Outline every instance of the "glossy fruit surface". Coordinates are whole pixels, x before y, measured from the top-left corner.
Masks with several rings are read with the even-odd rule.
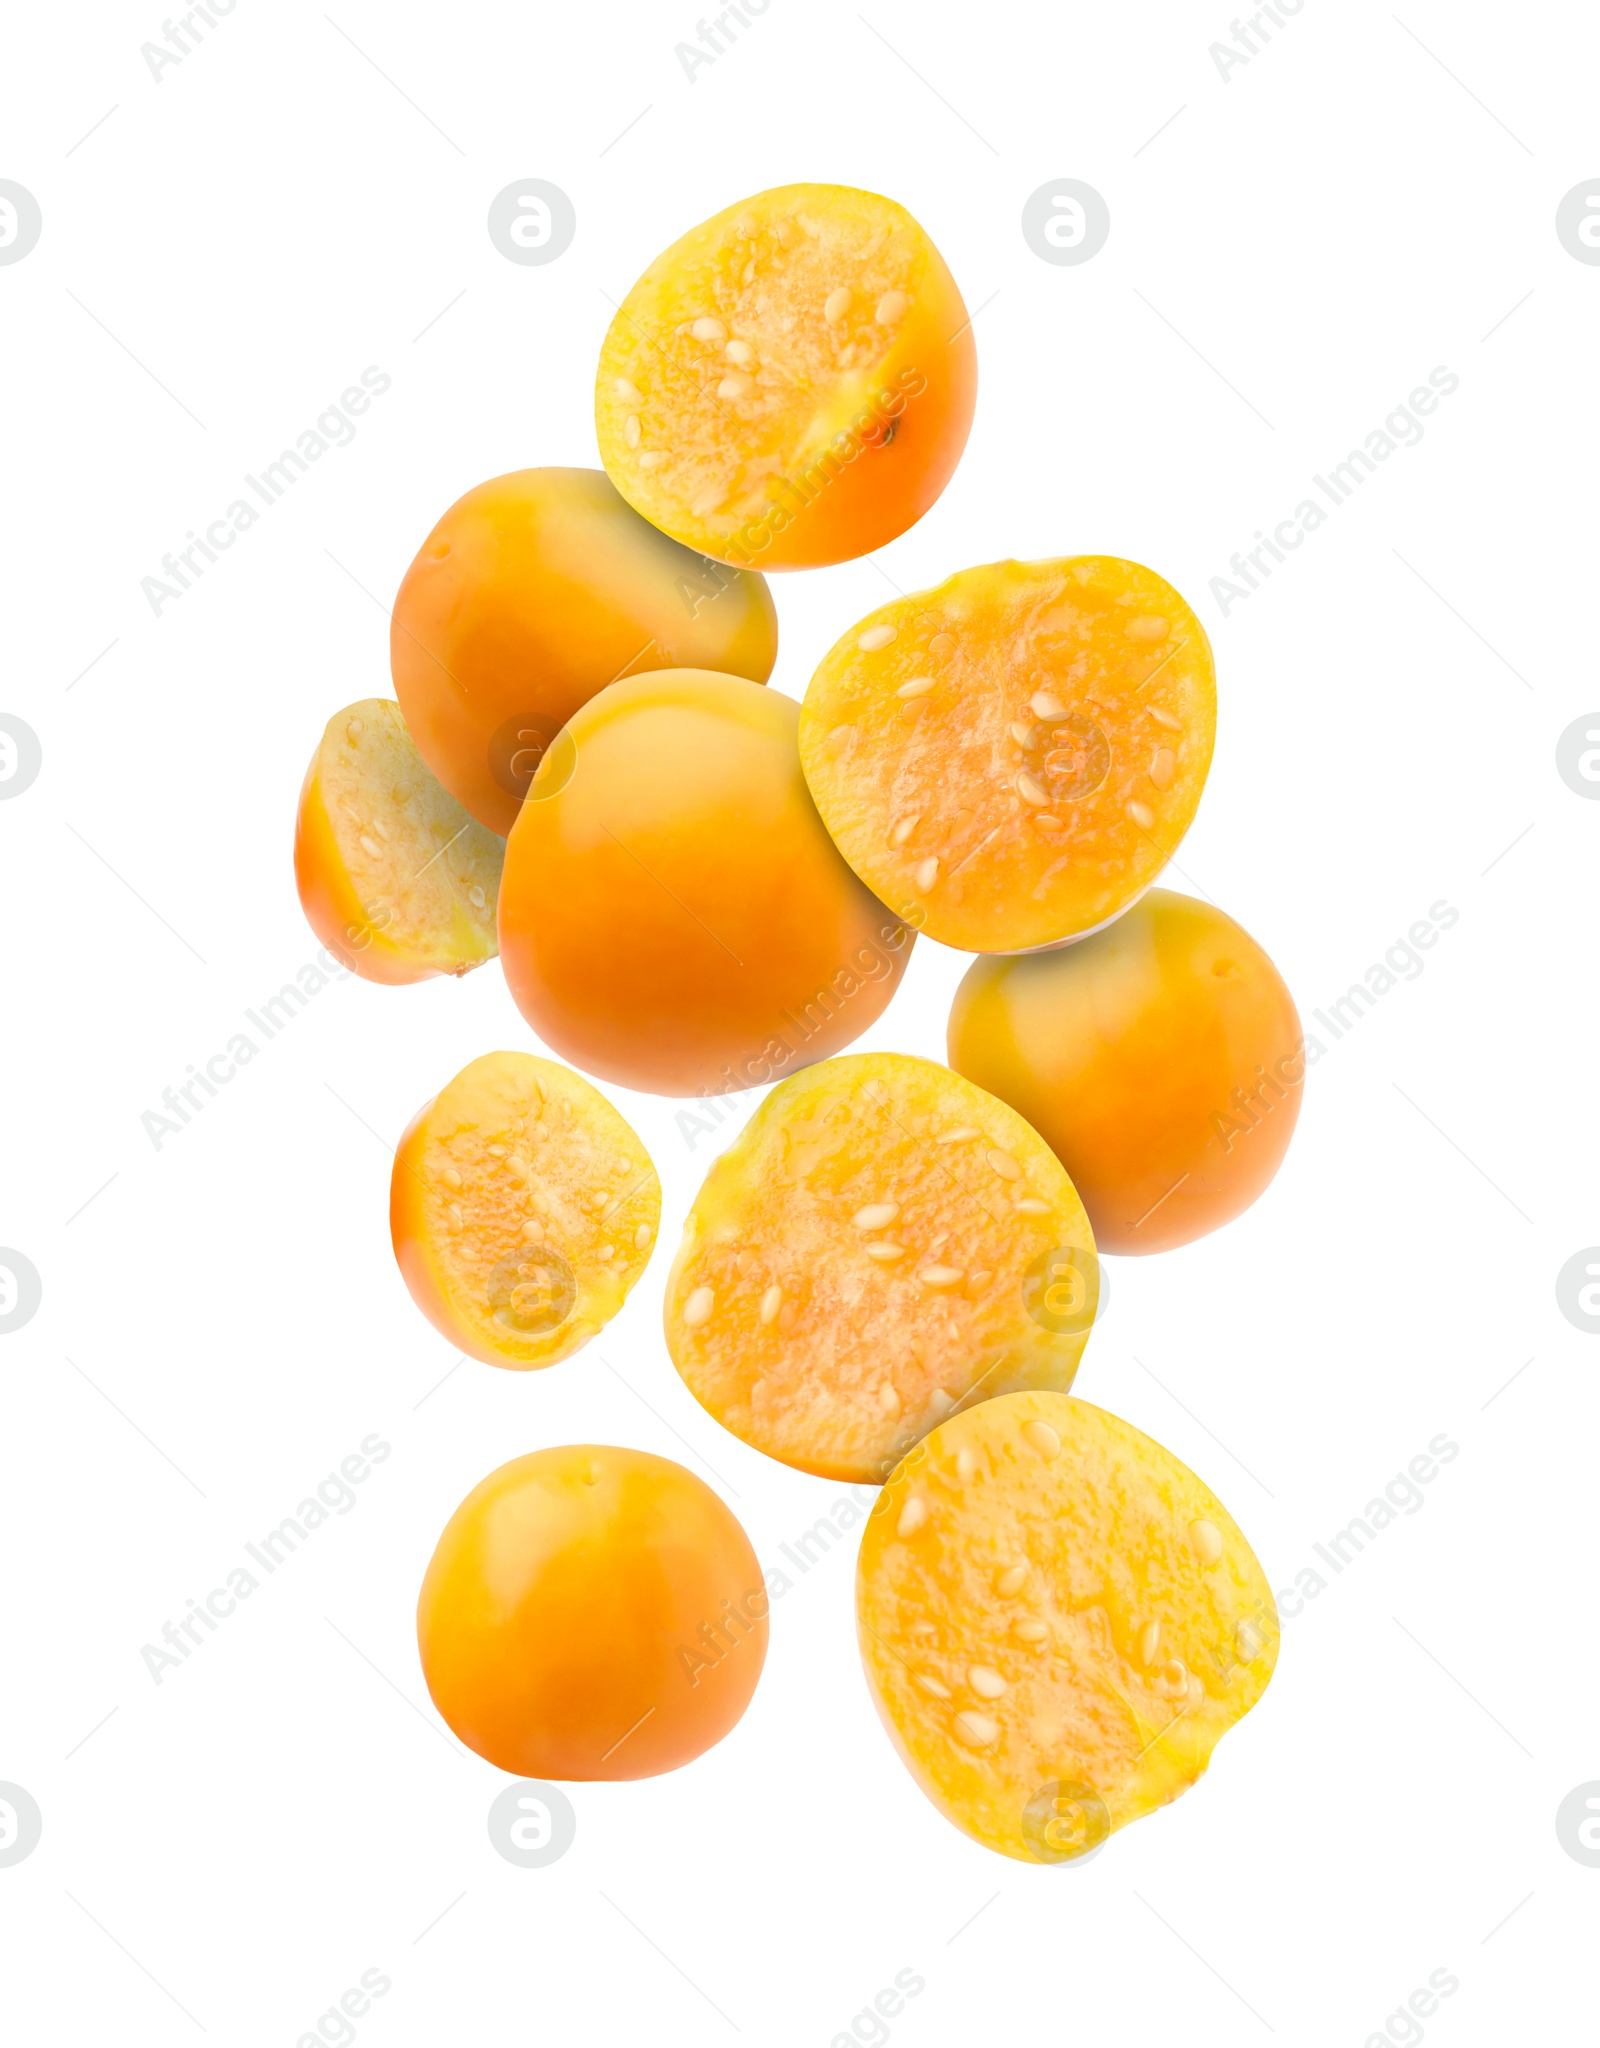
[[[1069,948],[1025,958],[977,960],[958,987],[948,1026],[951,1065],[1024,1115],[1063,1162],[1080,1193],[1104,1253],[1142,1253],[1184,1245],[1231,1220],[1258,1198],[1280,1166],[1298,1118],[1305,1070],[1303,1035],[1293,999],[1266,952],[1233,920],[1210,904],[1155,888],[1111,927]]]
[[[851,873],[822,827],[799,769],[794,701],[745,680],[694,670],[675,670],[614,684],[578,711],[541,766],[510,838],[500,900],[500,945],[507,982],[522,1013],[547,1045],[588,1072],[631,1088],[672,1095],[717,1094],[769,1081],[844,1047],[879,1016],[902,972],[912,938]]]
[[[857,874],[916,929],[963,951],[1012,952],[1056,945],[1094,930],[1127,909],[1171,857],[1194,815],[1209,770],[1215,718],[1214,668],[1204,630],[1178,592],[1152,571],[1117,557],[1086,556],[1027,563],[1008,561],[960,572],[935,589],[894,600],[855,624],[823,659],[806,691],[800,746],[807,780],[829,831]]]
[[[745,1711],[760,1675],[767,1644],[767,1597],[759,1564],[742,1527],[720,1498],[684,1467],[646,1452],[600,1445],[576,1445],[537,1451],[499,1467],[466,1496],[443,1531],[421,1586],[417,1622],[423,1672],[433,1701],[457,1737],[489,1762],[517,1776],[573,1780],[629,1780],[658,1774],[688,1763],[726,1735]]]
[[[690,1213],[665,1294],[667,1345],[680,1374],[705,1409],[748,1444],[805,1472],[878,1485],[910,1446],[959,1404],[1023,1387],[1069,1387],[1098,1305],[1098,1270],[1089,1225],[1069,1179],[1039,1137],[1006,1106],[933,1061],[885,1052],[832,1059],[779,1084],[711,1169]]]
[[[863,1533],[857,1580],[858,1635],[870,1690],[895,1745],[920,1787],[947,1818],[985,1846],[1020,1860],[1055,1864],[1093,1851],[1110,1833],[1177,1797],[1205,1772],[1217,1742],[1261,1697],[1276,1665],[1279,1625],[1271,1590],[1243,1534],[1216,1496],[1172,1453],[1119,1418],[1066,1394],[1020,1393],[984,1403],[949,1419],[910,1454],[885,1487]]]
[[[396,1152],[391,1181],[391,1236],[400,1271],[417,1306],[452,1344],[485,1363],[521,1369],[547,1365],[573,1354],[616,1314],[649,1260],[659,1222],[660,1186],[653,1164],[627,1121],[587,1080],[559,1064],[522,1052],[495,1052],[471,1062],[412,1120]]]
[[[914,523],[940,495],[965,446],[976,399],[976,358],[970,322],[954,280],[924,229],[896,202],[851,187],[804,183],[761,192],[692,229],[654,261],[628,294],[606,335],[596,380],[596,422],[603,462],[627,501],[664,531],[722,561],[757,570],[808,567],[850,559],[883,545]]]
[[[777,654],[776,614],[763,578],[709,563],[638,516],[599,470],[540,467],[493,478],[466,493],[440,518],[407,571],[394,605],[390,662],[397,695],[418,747],[440,780],[475,817],[498,833],[508,834],[531,776],[559,728],[597,691],[619,677],[688,664],[766,681]]]
[[[394,701],[371,699],[349,705],[329,721],[305,777],[296,818],[294,861],[298,892],[308,920],[324,945],[362,978],[393,985],[468,971],[496,954],[496,903],[505,843],[466,813],[424,764]]]

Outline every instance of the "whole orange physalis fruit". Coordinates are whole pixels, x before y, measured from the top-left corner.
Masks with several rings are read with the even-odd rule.
[[[769,1082],[843,1049],[880,1015],[903,971],[913,936],[850,871],[823,827],[802,776],[796,738],[798,706],[786,696],[733,676],[669,669],[609,686],[576,714],[543,761],[509,839],[499,902],[499,939],[506,981],[521,1011],[548,1047],[590,1073],[630,1088],[670,1095],[716,1095]]]
[[[449,1519],[425,1574],[418,1603],[418,1644],[428,1690],[445,1721],[466,1745],[506,1772],[543,1779],[631,1780],[677,1769],[730,1732],[752,1697],[767,1652],[767,1596],[757,1558],[738,1520],[712,1490],[678,1463],[643,1451],[597,1444],[542,1449],[504,1464],[475,1487]]]
[[[763,577],[709,562],[641,518],[598,470],[538,467],[494,478],[469,491],[445,512],[413,560],[394,603],[390,661],[396,693],[416,746],[440,782],[475,818],[502,836],[509,832],[530,778],[558,730],[591,695],[619,677],[682,665],[703,666],[765,682],[777,654],[776,614]]]
[[[1189,1243],[1228,1222],[1255,1201],[1279,1170],[1298,1118],[1305,1071],[1305,1045],[1294,1001],[1269,956],[1243,928],[1213,905],[1154,888],[1110,928],[1054,952],[974,961],[957,991],[949,1022],[950,1065],[1024,1116],[1064,1164],[1090,1217],[1099,1249],[1116,1254],[1154,1252]]]

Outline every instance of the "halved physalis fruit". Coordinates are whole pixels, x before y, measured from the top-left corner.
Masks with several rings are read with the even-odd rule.
[[[1179,1796],[1204,1773],[1218,1740],[1260,1699],[1276,1665],[1279,1625],[1271,1589],[1245,1538],[1215,1495],[1175,1456],[1130,1424],[1071,1395],[1022,1393],[984,1403],[948,1420],[907,1457],[876,1502],[862,1539],[857,1578],[858,1635],[870,1691],[893,1741],[920,1787],[947,1818],[985,1846],[1022,1861],[1056,1863],[1091,1853],[1110,1833]]]
[[[499,917],[503,967],[513,999],[545,1044],[590,1072],[633,1089],[683,1096],[744,1090],[843,1048],[875,1021],[892,995],[911,950],[912,936],[853,876],[825,831],[800,770],[793,699],[735,676],[671,669],[613,684],[577,712],[535,776],[509,841]]]
[[[554,1062],[521,1052],[495,1052],[473,1061],[412,1119],[396,1152],[391,1181],[391,1235],[400,1271],[417,1306],[454,1346],[487,1364],[520,1369],[549,1365],[575,1352],[617,1313],[650,1257],[659,1222],[660,1185],[652,1162],[629,1124],[587,1080]]]
[[[409,567],[395,601],[391,637],[393,683],[420,750],[446,787],[485,825],[508,834],[530,780],[561,727],[596,692],[619,677],[682,665],[724,671],[764,683],[778,648],[775,607],[763,577],[711,564],[639,516],[598,469],[544,467],[494,477],[470,490],[444,512]]]
[[[513,1460],[485,1478],[452,1514],[426,1571],[417,1608],[418,1639],[426,1685],[446,1724],[478,1754],[514,1776],[574,1780],[634,1780],[680,1767],[712,1746],[736,1725],[756,1688],[766,1652],[768,1600],[759,1564],[741,1523],[705,1482],[671,1460],[632,1449],[588,1444],[543,1449]]]
[[[1293,999],[1272,961],[1247,931],[1215,906],[1158,887],[1109,928],[1073,946],[1023,958],[975,960],[958,988],[948,1024],[950,1064],[1026,1116],[1069,1171],[1090,1215],[1100,1249],[1114,1253],[1148,1253],[1186,1244],[1232,1220],[1260,1195],[1281,1165],[1300,1111],[1306,1047]]]
[[[907,1449],[960,1405],[1021,1388],[1070,1386],[1099,1301],[1099,1275],[1090,1226],[1069,1178],[1038,1136],[1015,1112],[944,1067],[920,1058],[885,1052],[836,1058],[792,1077],[770,1092],[737,1140],[713,1165],[689,1214],[665,1295],[668,1351],[691,1392],[719,1422],[750,1445],[795,1468],[834,1479],[880,1484]]]
[[[293,854],[297,886],[308,921],[324,945],[359,976],[379,983],[406,984],[443,974],[461,975],[496,955],[496,911],[505,841],[475,821],[435,778],[418,753],[396,702],[371,698],[348,706],[329,721],[301,788]]]
[[[721,561],[756,569],[801,568],[848,560],[888,543],[922,516],[943,490],[965,446],[975,404],[976,358],[969,318],[954,280],[927,234],[901,205],[845,185],[799,184],[763,191],[695,227],[654,261],[622,302],[602,347],[596,390],[596,427],[605,468],[629,503],[663,531]]]
[[[947,945],[980,953],[1019,951],[1062,944],[1114,920],[1169,860],[1194,816],[1210,765],[1215,719],[1214,665],[1205,632],[1181,596],[1155,572],[1116,557],[1085,556],[1028,563],[1009,561],[959,572],[935,589],[890,602],[857,623],[825,657],[808,687],[800,726],[805,775],[825,823],[851,867],[909,923]]]

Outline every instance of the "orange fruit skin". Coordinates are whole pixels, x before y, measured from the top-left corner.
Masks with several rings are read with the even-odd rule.
[[[1102,1251],[1135,1255],[1182,1246],[1226,1224],[1259,1197],[1282,1163],[1299,1114],[1305,1070],[1304,1039],[1294,1000],[1270,959],[1243,928],[1212,905],[1155,888],[1110,928],[1057,951],[1026,957],[976,960],[958,987],[947,1030],[951,1066],[1016,1109],[1049,1144],[1077,1187]]]
[[[776,613],[763,578],[708,565],[638,516],[601,472],[574,467],[520,470],[479,484],[452,505],[430,533],[404,577],[392,611],[391,666],[395,689],[419,750],[441,782],[482,824],[508,835],[536,758],[588,697],[620,676],[679,666],[704,666],[765,682],[777,655]]]
[[[1240,1528],[1204,1482],[1163,1446],[1120,1418],[1063,1392],[1010,1393],[953,1415],[904,1458],[877,1499],[862,1535],[856,1585],[858,1637],[870,1692],[892,1742],[920,1788],[947,1819],[989,1849],[1025,1862],[1066,1862],[1188,1790],[1207,1769],[1217,1743],[1259,1701],[1275,1671],[1281,1630],[1272,1591]]]
[[[756,1556],[738,1520],[710,1488],[674,1461],[633,1449],[577,1444],[537,1451],[504,1464],[473,1489],[447,1523],[423,1578],[417,1612],[419,1650],[427,1688],[442,1717],[463,1743],[501,1769],[520,1776],[570,1780],[633,1780],[679,1768],[712,1747],[736,1725],[753,1695],[766,1654],[768,1601]]]
[[[508,986],[522,1014],[547,1045],[579,1067],[623,1086],[668,1095],[720,1094],[770,1081],[842,1049],[877,1019],[902,975],[913,937],[851,873],[824,831],[801,774],[795,736],[799,709],[790,698],[735,677],[694,670],[670,670],[612,685],[578,711],[537,775],[510,836],[499,901],[500,952]]]
[[[462,975],[494,955],[493,918],[473,918],[459,899],[436,928],[423,932],[393,914],[393,906],[379,907],[365,901],[352,873],[349,826],[340,831],[330,808],[326,777],[350,716],[392,716],[398,725],[397,706],[386,700],[364,700],[336,714],[329,722],[304,778],[297,809],[293,853],[297,890],[307,920],[326,949],[360,977],[381,985],[407,985],[445,974]],[[497,864],[482,830],[463,817],[460,823],[471,826],[473,859],[484,869]],[[429,772],[414,753],[409,774],[432,782]],[[457,808],[436,788],[435,812]],[[374,802],[384,804],[387,793],[374,789]]]
[[[1067,943],[1111,922],[1148,887],[1176,850],[1198,807],[1212,758],[1216,705],[1214,662],[1204,630],[1178,591],[1152,570],[1121,557],[1088,555],[1028,562],[1003,561],[956,572],[935,588],[891,599],[851,627],[820,662],[806,690],[801,723],[801,761],[821,815],[852,869],[908,922],[943,944],[978,953],[1018,953]]]
[[[596,431],[607,471],[632,506],[684,543],[742,569],[781,570],[841,563],[881,547],[916,523],[941,494],[965,448],[976,404],[977,362],[970,321],[955,281],[928,235],[904,208],[881,196],[843,185],[801,184],[765,190],[700,223],[654,260],[623,301],[603,344],[596,387]],[[744,336],[752,349],[746,397],[722,397],[717,387],[735,367],[719,344],[683,332],[696,314],[717,315],[736,343]],[[879,286],[860,291],[862,267],[881,262],[886,241],[893,253],[877,285],[893,281],[910,303],[887,325],[873,316]],[[788,236],[788,250],[808,260],[830,232],[844,237],[833,267],[795,269],[776,233]],[[855,307],[832,324],[824,316],[830,285],[858,285]],[[708,475],[730,480],[730,496],[715,513],[696,509]],[[706,465],[687,466],[685,449],[704,449]]]

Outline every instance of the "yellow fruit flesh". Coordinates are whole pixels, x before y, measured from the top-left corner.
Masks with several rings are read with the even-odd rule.
[[[984,1845],[1023,1861],[1056,1862],[1095,1848],[1105,1835],[1180,1795],[1204,1773],[1216,1743],[1260,1698],[1276,1664],[1279,1627],[1271,1590],[1243,1535],[1215,1495],[1171,1453],[1127,1423],[1070,1395],[1020,1393],[955,1415],[913,1451],[883,1490],[863,1535],[857,1582],[858,1635],[869,1684],[888,1731],[919,1785],[945,1815]]]
[[[652,1163],[628,1123],[590,1083],[559,1064],[521,1053],[500,1051],[471,1062],[414,1120],[397,1151],[391,1194],[391,1221],[397,1260],[417,1303],[451,1341],[486,1363],[516,1367],[548,1365],[575,1352],[617,1313],[648,1261],[659,1224],[660,1186]]]
[[[433,776],[414,746],[396,703],[375,698],[350,705],[330,720],[308,774],[297,825],[296,868],[306,909],[324,942],[374,979],[405,981],[442,973],[464,973],[497,953],[496,910],[505,841],[476,822]]]
[[[824,658],[808,688],[801,719],[801,756],[807,780],[828,830],[857,874],[912,927],[965,951],[1006,952],[1058,944],[1097,928],[1126,908],[1165,865],[1192,819],[1209,769],[1215,721],[1214,667],[1204,630],[1178,593],[1153,571],[1117,558],[1089,556],[1030,563],[1009,561],[957,573],[938,588],[891,602],[857,623]]]
[[[1034,1131],[1001,1103],[936,1063],[897,1054],[866,1054],[826,1061],[776,1086],[734,1145],[713,1166],[691,1212],[666,1291],[665,1324],[670,1355],[697,1400],[738,1437],[785,1463],[826,1477],[880,1484],[905,1450],[960,1403],[1023,1387],[1070,1386],[1098,1300],[1098,1274],[1088,1222],[1067,1175]],[[1039,1309],[1053,1283],[1050,1311]]]
[[[972,401],[953,401],[952,448],[917,453],[909,500],[894,513],[865,504],[880,484],[891,499],[905,460],[873,470],[873,450],[887,450],[906,405],[931,387],[940,405],[946,386],[973,377],[970,327],[950,273],[918,223],[895,202],[848,186],[798,185],[759,194],[701,224],[663,253],[634,286],[605,339],[596,386],[596,428],[608,472],[631,504],[665,532],[719,559],[762,570],[841,559],[881,544],[913,521],[936,497],[964,442]]]

